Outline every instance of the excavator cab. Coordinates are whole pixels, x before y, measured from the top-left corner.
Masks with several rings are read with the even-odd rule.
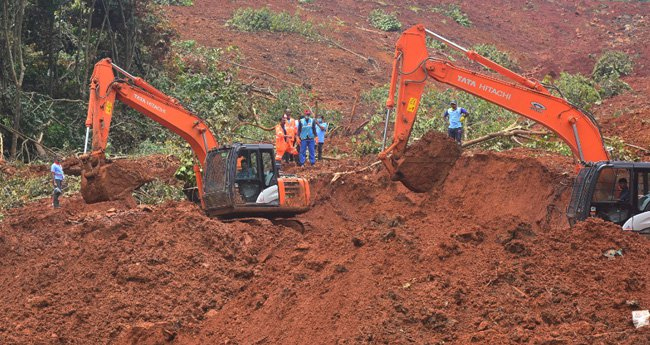
[[[305,180],[292,175],[280,176],[280,172],[274,161],[275,154],[273,145],[267,144],[235,144],[231,146],[225,146],[209,151],[207,155],[203,180],[203,200],[206,213],[211,216],[230,217],[252,216],[262,214],[273,217],[287,217],[308,211],[309,202],[309,185]]]
[[[596,217],[622,225],[629,219],[638,214],[650,211],[650,163],[624,162],[600,162],[582,169],[575,180],[571,200],[567,210],[567,216],[570,224],[574,225],[577,221],[585,220],[589,217]]]

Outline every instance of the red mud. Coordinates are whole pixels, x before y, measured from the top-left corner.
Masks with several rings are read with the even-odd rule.
[[[132,207],[121,201],[87,205],[78,197],[64,199],[62,211],[47,209],[45,200],[9,212],[0,226],[0,283],[1,343],[142,344],[169,344],[226,343],[232,344],[377,343],[521,343],[540,344],[607,343],[630,344],[650,341],[649,328],[635,330],[631,322],[631,311],[650,307],[647,291],[650,242],[636,235],[621,233],[620,227],[595,220],[569,230],[563,215],[570,188],[570,161],[558,157],[530,158],[530,153],[488,153],[466,154],[460,158],[441,188],[435,192],[416,194],[390,179],[382,169],[344,176],[330,184],[331,176],[317,169],[334,169],[331,165],[310,170],[315,197],[313,210],[299,217],[307,230],[302,234],[290,228],[261,219],[227,223],[205,217],[199,209],[188,202],[170,203],[152,208]],[[623,249],[624,256],[609,260],[601,254],[609,249]]]
[[[622,234],[619,227],[598,221],[588,222],[574,229],[566,227],[563,212],[568,191],[561,184],[571,181],[563,172],[549,169],[535,160],[513,159],[499,153],[462,157],[439,194],[411,194],[398,184],[389,182],[383,171],[362,176],[345,176],[333,184],[315,183],[319,195],[311,212],[300,218],[308,219],[314,228],[305,234],[301,243],[276,249],[272,258],[259,267],[259,277],[241,294],[203,324],[198,334],[182,333],[177,343],[256,343],[279,344],[324,343],[487,343],[491,344],[514,343],[548,344],[610,342],[630,344],[649,340],[648,329],[633,330],[630,309],[646,309],[650,303],[645,291],[648,269],[643,262],[650,254],[649,242],[635,235]],[[622,248],[626,256],[613,260],[604,259],[602,252],[610,248]],[[626,306],[626,301],[638,301],[635,307]],[[457,191],[467,182],[462,194]]]
[[[428,132],[419,140],[414,144],[409,146],[403,157],[399,160],[399,164],[396,173],[396,178],[404,184],[409,189],[416,192],[427,192],[442,184],[459,157],[461,153],[460,147],[446,135],[438,131],[433,130]]]

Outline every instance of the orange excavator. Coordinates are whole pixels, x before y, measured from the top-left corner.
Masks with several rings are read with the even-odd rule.
[[[138,77],[133,76],[106,58],[96,64],[91,78],[89,104],[86,122],[87,126],[85,152],[87,151],[89,135],[92,129],[92,151],[84,156],[92,168],[82,174],[82,189],[87,179],[101,178],[97,171],[106,166],[105,151],[108,140],[115,100],[119,101],[157,122],[182,137],[190,146],[198,163],[194,164],[199,201],[207,215],[223,217],[254,216],[271,217],[289,217],[309,210],[310,191],[308,182],[301,177],[280,175],[279,167],[275,163],[274,147],[270,144],[235,144],[228,146],[219,146],[215,137],[203,120],[182,106],[179,101],[166,95]],[[123,77],[117,78],[115,71],[119,72]],[[110,176],[118,180],[120,176]]]
[[[569,146],[576,162],[578,175],[575,181],[567,214],[570,224],[594,216],[621,224],[634,215],[650,211],[650,204],[644,201],[650,199],[650,163],[610,161],[599,126],[594,117],[565,99],[551,94],[549,90],[552,86],[547,86],[534,79],[527,78],[510,70],[427,29],[422,25],[417,25],[405,31],[397,41],[387,102],[386,126],[384,132],[384,148],[388,122],[392,109],[396,107],[394,132],[392,144],[380,152],[379,157],[393,180],[400,180],[399,168],[403,161],[426,81],[430,78],[464,91],[539,123],[553,132]],[[429,56],[426,45],[427,34],[464,54],[468,58],[498,73],[510,81],[493,77],[453,65],[450,61]],[[393,100],[397,90],[397,103]]]

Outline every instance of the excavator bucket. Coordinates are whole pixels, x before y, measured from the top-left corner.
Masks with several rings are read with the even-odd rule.
[[[412,145],[408,147],[405,153],[397,162],[397,170],[391,179],[400,181],[410,190],[418,193],[431,191],[433,189],[442,185],[461,154],[461,150],[458,144],[449,138],[443,133],[436,131],[429,131],[419,140]]]
[[[81,193],[83,198],[86,203],[94,203],[106,201],[127,199],[131,197],[133,191],[146,183],[154,180],[154,177],[149,174],[137,163],[132,161],[120,160],[114,162],[110,162],[101,157],[94,156],[90,157],[82,157],[83,167],[81,175]]]

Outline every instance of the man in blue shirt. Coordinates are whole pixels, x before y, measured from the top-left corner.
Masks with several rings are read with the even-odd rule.
[[[62,182],[64,178],[64,175],[62,167],[59,162],[59,158],[55,158],[53,163],[51,166],[52,179],[54,187],[53,196],[52,195],[53,201],[53,208],[60,208],[59,201],[59,197],[62,193]]]
[[[310,158],[310,162],[312,166],[315,164],[315,145],[314,140],[316,133],[315,125],[315,121],[311,117],[311,110],[305,110],[303,118],[299,122],[298,132],[300,137],[299,166],[304,166],[306,158],[306,153],[307,147],[309,150]]]
[[[318,143],[318,160],[320,161],[322,158],[322,149],[325,142],[325,135],[327,131],[328,127],[328,123],[324,122],[323,115],[318,114],[316,124],[316,131]]]
[[[448,136],[456,141],[460,146],[462,142],[463,129],[462,127],[466,116],[470,114],[463,108],[458,108],[456,101],[450,101],[450,108],[446,110],[443,116],[449,120]]]

